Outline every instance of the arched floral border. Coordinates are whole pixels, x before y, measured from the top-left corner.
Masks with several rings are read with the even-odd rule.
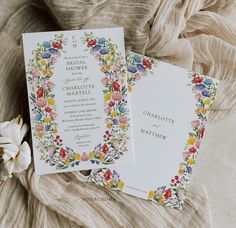
[[[126,71],[126,65],[117,45],[112,43],[110,39],[106,39],[103,37],[95,37],[93,33],[85,32],[84,36],[80,39],[86,48],[85,51],[89,51],[92,56],[99,62],[100,69],[104,76],[100,79],[103,86],[104,112],[106,113],[105,126],[105,131],[103,137],[103,142],[94,147],[93,151],[86,153],[82,153],[64,145],[63,140],[58,131],[58,125],[56,121],[57,113],[55,95],[53,91],[55,85],[52,80],[54,68],[57,61],[60,57],[66,44],[67,40],[63,35],[55,35],[53,40],[43,42],[42,44],[38,43],[37,48],[32,53],[33,58],[31,58],[27,67],[27,80],[31,89],[30,97],[33,116],[32,121],[32,126],[34,130],[34,137],[38,139],[38,143],[37,147],[41,155],[40,159],[43,160],[51,166],[55,166],[58,170],[76,166],[83,162],[89,161],[93,164],[112,164],[124,154],[127,150],[129,119],[129,112],[127,104],[127,85],[124,74]]]
[[[209,111],[211,110],[214,98],[215,98],[218,85],[218,80],[214,80],[204,75],[191,72],[189,72],[189,77],[190,83],[187,85],[192,87],[192,91],[196,100],[196,111],[195,109],[196,118],[191,122],[192,130],[189,134],[184,148],[183,159],[179,165],[179,169],[174,177],[170,180],[170,184],[166,186],[162,186],[154,190],[150,190],[147,196],[149,200],[157,203],[163,205],[178,209],[182,209],[183,203],[187,188],[192,172],[192,168],[195,164],[195,160],[198,153],[202,138],[204,133]],[[127,77],[129,85],[129,91],[131,91],[137,80],[147,76],[147,72],[153,74],[152,67],[158,65],[158,61],[151,58],[136,54],[127,54],[126,61],[127,59],[127,69],[129,73]],[[125,184],[122,180],[117,172],[106,169],[92,170],[88,180],[101,186],[121,191]],[[115,179],[113,173],[115,173]]]

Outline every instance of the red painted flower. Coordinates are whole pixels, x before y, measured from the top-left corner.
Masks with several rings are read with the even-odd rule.
[[[53,42],[53,44],[52,44],[55,49],[61,49],[62,47],[60,42]]]
[[[110,106],[108,107],[113,107],[115,104],[116,103],[112,101],[111,102],[110,101],[108,105]]]
[[[107,145],[108,144],[104,144],[102,148],[103,153],[106,154],[108,153],[109,149]]]
[[[47,112],[51,112],[53,110],[49,107],[46,107],[45,110]]]
[[[88,47],[94,47],[92,46],[96,45],[96,40],[95,39],[91,39],[90,41],[89,39],[87,43]]]
[[[166,189],[168,190],[165,190],[165,194],[164,195],[165,199],[167,199],[171,198],[172,194],[170,189]]]
[[[194,77],[192,81],[192,82],[196,84],[201,83],[202,83],[203,80],[204,79],[198,76],[196,77]]]
[[[199,131],[199,134],[201,138],[202,138],[204,134],[205,128],[201,128]]]
[[[112,174],[110,170],[108,170],[103,174],[105,175],[103,175],[105,180],[108,181],[111,177]]]
[[[113,86],[114,91],[117,91],[117,93],[120,89],[120,84],[117,82],[113,82],[112,86]]]
[[[66,150],[62,148],[60,151],[60,155],[63,159],[66,155]]]
[[[195,147],[191,147],[189,150],[190,153],[195,153],[196,152],[196,148]]]
[[[39,98],[44,96],[45,89],[42,87],[38,89],[36,93],[37,94],[37,98],[38,96]]]
[[[144,66],[145,67],[151,69],[152,64],[151,63],[149,60],[145,60],[145,58],[142,63]]]

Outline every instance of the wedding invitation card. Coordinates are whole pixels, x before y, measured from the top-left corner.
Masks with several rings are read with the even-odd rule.
[[[201,74],[190,72],[179,67],[155,60],[151,58],[131,52],[127,56],[127,75],[128,85],[131,97],[131,110],[135,156],[135,166],[131,167],[117,167],[113,169],[108,168],[92,170],[88,180],[106,188],[124,192],[128,194],[155,202],[161,205],[169,206],[181,210],[188,185],[204,133],[209,113],[211,111],[219,81],[210,77]]]
[[[116,166],[131,166],[135,162],[132,147],[129,111],[129,97],[127,93],[126,66],[123,28],[111,28],[109,29],[100,29],[31,33],[23,34],[23,41],[31,123],[35,170],[36,174],[44,174]]]

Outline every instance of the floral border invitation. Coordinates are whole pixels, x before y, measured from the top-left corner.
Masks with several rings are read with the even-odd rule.
[[[210,77],[200,74],[188,71],[183,69],[130,51],[127,56],[127,75],[128,85],[131,96],[131,112],[133,127],[133,136],[136,162],[134,167],[118,167],[114,169],[100,169],[92,170],[88,180],[106,188],[124,192],[156,203],[178,209],[182,209],[188,185],[191,178],[192,172],[204,133],[209,113],[212,109],[219,81]]]
[[[131,134],[130,125],[128,86],[125,74],[126,70],[123,28],[111,28],[109,29],[81,30],[54,32],[32,33],[23,34],[23,39],[30,112],[35,168],[36,174],[43,174],[106,167],[117,165],[133,165],[134,159],[132,145],[130,138]]]

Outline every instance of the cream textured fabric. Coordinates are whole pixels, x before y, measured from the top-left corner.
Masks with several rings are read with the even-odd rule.
[[[230,114],[235,107],[236,97],[236,27],[232,22],[234,18],[233,13],[236,9],[235,1],[217,0],[134,0],[47,0],[43,1],[35,1],[34,5],[27,4],[14,13],[3,28],[0,34],[0,121],[10,120],[20,113],[24,117],[25,121],[29,123],[21,34],[25,32],[106,27],[123,26],[125,30],[125,38],[127,50],[131,49],[180,66],[208,74],[221,80],[221,84],[216,101],[216,110],[210,115],[210,122],[211,128],[221,120]],[[28,170],[0,184],[0,227],[6,228],[17,227],[102,227],[202,227],[211,227],[212,223],[210,206],[205,188],[200,184],[195,182],[190,186],[185,205],[182,212],[167,208],[124,194],[106,190],[85,182],[80,172],[39,176],[34,176],[33,165],[31,165]],[[213,150],[211,156],[215,156]]]

